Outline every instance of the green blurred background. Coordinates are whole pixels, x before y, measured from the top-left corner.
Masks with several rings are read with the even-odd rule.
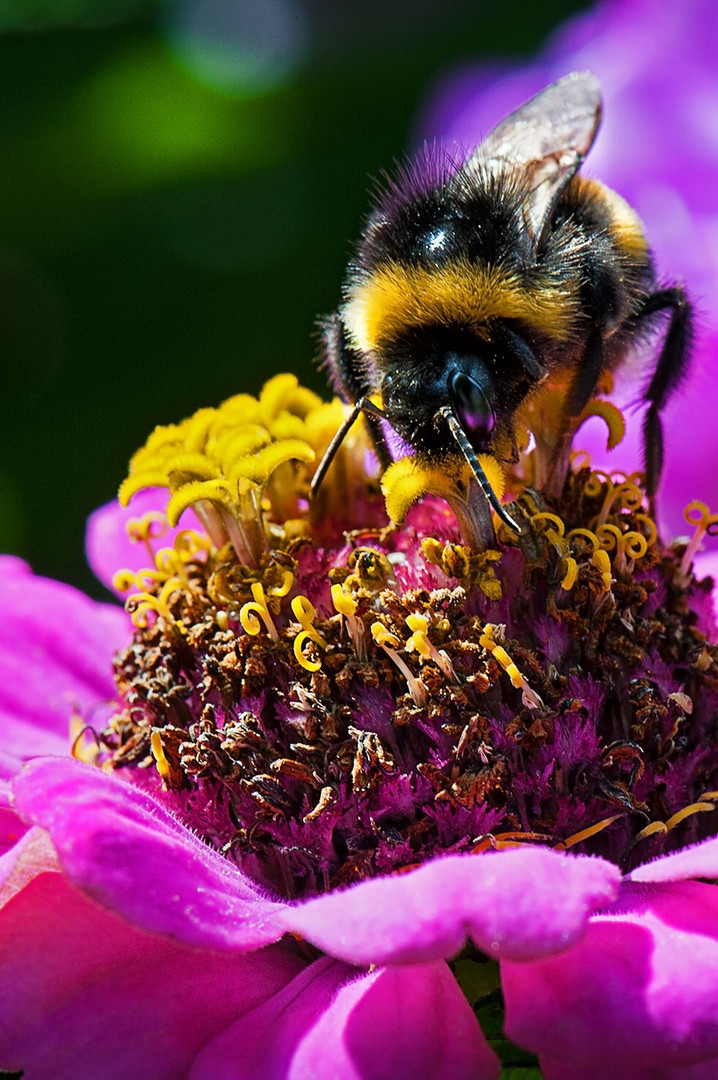
[[[336,307],[344,266],[367,205],[368,182],[412,144],[412,125],[418,106],[441,77],[464,63],[533,54],[559,22],[585,5],[567,0],[256,0],[0,0],[0,352],[3,374],[0,469],[0,549],[27,557],[36,570],[103,594],[83,563],[84,522],[90,510],[113,496],[131,454],[156,424],[170,422],[243,389],[254,393],[269,375],[289,368],[319,391],[325,380],[314,368],[316,316]]]

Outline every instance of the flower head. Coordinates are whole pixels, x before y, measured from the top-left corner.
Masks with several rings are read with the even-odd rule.
[[[416,463],[391,469],[382,484],[394,521],[387,518],[367,440],[359,426],[327,473],[321,510],[307,500],[310,465],[342,414],[283,376],[253,398],[243,395],[152,435],[133,460],[118,504],[95,515],[88,546],[124,597],[128,616],[112,609],[110,638],[99,627],[110,616],[89,606],[86,620],[107,666],[90,690],[77,672],[70,674],[73,758],[38,759],[14,779],[6,832],[21,836],[5,857],[7,904],[0,918],[0,940],[11,975],[28,949],[55,972],[42,990],[31,985],[0,1030],[0,1066],[55,1077],[58,1039],[65,1039],[74,1075],[100,1076],[98,1056],[82,1061],[76,1010],[86,984],[99,985],[111,1009],[124,1007],[141,956],[153,958],[153,988],[189,969],[174,1007],[156,1013],[173,1040],[201,999],[201,1021],[176,1040],[165,1063],[142,1040],[103,1074],[117,1077],[141,1059],[154,1075],[307,1077],[315,1075],[496,1077],[499,1063],[480,1030],[500,1025],[503,999],[507,1036],[539,1056],[546,1076],[585,1076],[587,1068],[673,1069],[718,1057],[715,996],[709,974],[718,936],[710,885],[684,879],[715,876],[718,755],[711,736],[718,708],[718,662],[709,581],[698,582],[691,571],[694,554],[716,521],[701,503],[688,507],[694,538],[666,546],[648,512],[640,474],[607,475],[575,455],[559,499],[534,489],[538,451],[527,447],[501,481],[513,493],[519,536],[497,521],[492,547],[467,546],[460,522],[474,520],[469,479],[444,480]],[[6,570],[15,590],[8,624],[25,626],[28,652],[44,617],[49,643],[86,610],[73,592],[36,582],[11,564]],[[605,1045],[616,979],[623,1008],[635,1019],[630,1037]],[[111,956],[122,956],[128,975],[111,989],[102,976]],[[669,930],[679,913],[689,962],[678,961]],[[642,974],[633,963],[650,940],[655,966]],[[606,402],[596,406],[614,436],[621,420]],[[37,752],[58,753],[57,736],[45,737],[42,719]],[[67,943],[90,928],[80,964]],[[42,616],[20,596],[49,595]],[[53,994],[75,1004],[49,1019]],[[233,1063],[230,1046],[246,1047],[242,1063]],[[58,917],[70,930],[66,939],[52,931]],[[9,728],[18,743],[24,730],[13,716]],[[672,1012],[659,986],[670,978]],[[587,964],[596,974],[590,989],[582,981]],[[43,697],[28,683],[25,701]],[[29,942],[39,919],[44,937]]]

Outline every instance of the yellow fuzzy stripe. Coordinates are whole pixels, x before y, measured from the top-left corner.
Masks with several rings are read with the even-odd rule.
[[[557,339],[566,334],[579,310],[578,290],[569,283],[527,288],[516,275],[498,266],[483,265],[458,260],[443,267],[426,268],[388,263],[353,289],[343,310],[343,316],[354,346],[364,352],[385,346],[406,329],[427,324],[460,325],[480,334],[489,320],[497,318],[518,319]]]

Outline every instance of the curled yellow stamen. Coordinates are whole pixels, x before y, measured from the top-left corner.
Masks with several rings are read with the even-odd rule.
[[[617,483],[613,483],[618,474],[614,474],[614,478],[608,478],[607,483],[608,489],[600,512],[593,527],[597,529],[606,523],[616,504],[622,509],[633,513],[641,507],[644,497],[644,493],[638,481],[642,478],[640,473],[634,473]]]
[[[291,607],[295,618],[303,629],[294,638],[293,648],[295,657],[300,665],[309,671],[318,671],[321,667],[321,661],[309,659],[303,650],[309,641],[324,649],[328,646],[326,640],[313,625],[316,614],[316,610],[309,600],[304,595],[298,595],[292,600]]]
[[[599,540],[596,534],[591,530],[580,527],[571,530],[566,536],[567,542],[571,543],[576,537],[580,537],[585,540],[590,544],[593,551],[597,550],[600,546]]]
[[[100,745],[98,736],[93,727],[89,724],[77,713],[73,713],[70,720],[69,731],[71,742],[71,757],[92,764],[96,763],[99,753]]]
[[[428,634],[429,625],[428,620],[423,614],[415,613],[406,617],[406,622],[412,633],[405,645],[405,651],[417,651],[422,661],[432,659],[450,682],[458,683],[457,677],[450,659],[445,652],[437,649],[429,639]]]
[[[157,770],[162,779],[168,783],[172,771],[170,763],[165,753],[162,741],[160,730],[153,730],[151,737],[151,750],[156,763]]]
[[[239,620],[246,633],[255,636],[261,632],[263,623],[267,632],[275,642],[279,640],[279,636],[268,607],[263,586],[259,582],[255,582],[250,586],[254,600],[246,603],[241,607],[239,614]]]
[[[144,544],[150,557],[154,562],[154,551],[150,540],[159,539],[167,531],[167,521],[163,514],[156,511],[151,511],[138,518],[131,518],[126,524],[125,529],[130,540],[134,542],[140,542]]]
[[[688,579],[692,563],[695,556],[701,548],[704,536],[718,536],[718,514],[712,514],[706,504],[698,500],[694,500],[685,507],[684,514],[685,520],[694,527],[694,533],[687,546],[682,559],[679,573],[685,583]]]
[[[564,535],[565,531],[565,524],[559,516],[549,512],[542,512],[534,513],[530,518],[532,525],[536,526],[548,522],[548,527],[544,527],[541,532],[551,543],[560,555],[566,555],[568,548]]]
[[[514,687],[522,690],[523,703],[530,708],[543,708],[543,703],[540,697],[531,688],[506,650],[496,642],[494,635],[498,628],[490,623],[486,623],[478,643],[489,652],[492,656],[507,673]]]
[[[578,576],[578,562],[572,557],[568,556],[563,559],[562,566],[565,566],[564,575],[560,583],[561,588],[567,591],[573,587]]]
[[[643,557],[648,549],[648,543],[645,537],[633,530],[623,531],[610,522],[597,526],[596,533],[603,549],[607,551],[616,550],[616,567],[619,572],[623,572],[626,568],[626,562],[627,558],[633,561]]]
[[[577,430],[588,419],[593,416],[598,416],[604,420],[608,429],[607,450],[611,450],[621,442],[625,435],[625,422],[622,414],[618,408],[610,402],[602,399],[594,399],[586,406],[578,419]]]
[[[683,808],[674,814],[666,822],[656,821],[652,822],[639,832],[634,839],[633,844],[637,843],[654,835],[664,835],[688,818],[698,813],[711,812],[718,809],[706,796],[711,795],[718,795],[718,793],[704,793],[697,802]]]
[[[656,525],[652,518],[648,514],[642,513],[637,513],[634,515],[637,523],[641,525],[645,530],[644,540],[646,540],[647,548],[651,548],[655,543],[658,537],[658,533]]]
[[[282,597],[287,595],[291,589],[294,582],[294,575],[292,571],[288,569],[283,569],[282,576],[282,581],[280,585],[268,587],[267,591],[270,596],[277,597]]]
[[[396,650],[402,644],[399,638],[388,630],[381,622],[377,621],[371,625],[372,637],[376,644],[384,650],[400,671],[406,680],[410,694],[416,705],[421,707],[425,705],[427,700],[427,689],[421,681],[415,677],[408,666]]]
[[[363,622],[356,616],[357,604],[353,597],[347,592],[341,584],[336,584],[331,587],[332,601],[336,611],[344,617],[348,635],[351,641],[358,659],[362,660],[366,659],[366,648]]]
[[[606,473],[600,470],[592,470],[585,482],[583,489],[584,494],[589,498],[593,498],[601,494],[604,487],[607,486],[609,495],[613,492],[615,486],[610,476]]]
[[[162,619],[171,632],[185,635],[187,630],[175,620],[169,608],[169,600],[179,587],[176,578],[170,578],[165,581],[157,595],[143,591],[130,595],[125,603],[125,608],[129,614],[134,625],[140,629],[146,628],[149,624],[148,617],[151,612]],[[149,573],[143,570],[140,575]]]

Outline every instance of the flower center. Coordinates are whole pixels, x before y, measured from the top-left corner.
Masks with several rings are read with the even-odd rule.
[[[135,458],[123,495],[151,482],[170,488],[170,521],[191,503],[208,531],[179,533],[173,548],[157,551],[150,571],[120,578],[136,628],[132,643],[115,661],[120,708],[99,739],[99,762],[159,794],[194,830],[267,887],[285,896],[305,895],[410,866],[442,853],[535,842],[602,854],[626,867],[714,831],[718,752],[712,732],[718,710],[718,649],[709,645],[710,582],[696,583],[685,566],[691,547],[661,548],[638,476],[609,478],[575,459],[560,498],[544,505],[527,489],[511,509],[524,522],[520,537],[499,526],[497,546],[479,553],[463,544],[454,516],[433,496],[412,508],[406,525],[380,526],[375,481],[364,469],[367,446],[357,434],[328,473],[327,504],[363,528],[337,536],[305,500],[307,477],[303,464],[320,448],[330,407],[285,381],[283,400],[271,383],[258,401],[246,398],[225,432],[223,412],[207,410],[174,429],[159,429]],[[154,550],[156,519],[134,524],[135,536]],[[691,521],[706,529],[707,513],[693,507]],[[248,450],[247,426],[259,450]]]

